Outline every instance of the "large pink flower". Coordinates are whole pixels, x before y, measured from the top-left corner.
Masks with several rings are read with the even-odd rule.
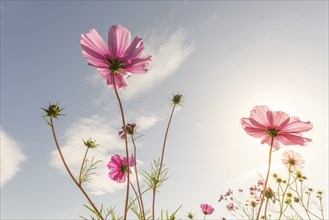
[[[214,209],[211,205],[207,204],[201,204],[200,207],[202,211],[205,215],[209,215],[213,213]]]
[[[250,113],[250,118],[241,118],[241,123],[243,128],[250,136],[258,138],[262,138],[261,144],[267,143],[269,146],[273,137],[273,149],[280,149],[280,143],[284,145],[299,145],[304,146],[312,140],[308,138],[302,137],[302,132],[305,132],[311,130],[313,126],[310,121],[306,122],[300,121],[298,117],[291,117],[287,114],[283,112],[279,111],[272,111],[266,106],[255,106],[253,110]]]
[[[120,25],[114,25],[109,28],[108,41],[107,45],[102,38],[94,28],[89,33],[81,35],[81,46],[83,50],[82,52],[83,56],[87,59],[90,65],[96,67],[99,73],[106,81],[108,85],[114,85],[113,76],[114,74],[115,83],[117,88],[124,88],[128,86],[124,80],[132,74],[139,74],[146,73],[149,61],[151,60],[151,56],[141,57],[144,50],[144,44],[142,38],[138,35],[131,43],[131,34],[126,28]]]
[[[289,170],[295,171],[299,171],[303,168],[302,164],[305,164],[305,162],[302,158],[300,154],[291,150],[283,153],[284,159],[282,159],[282,161],[286,166]]]
[[[127,159],[121,155],[117,154],[113,155],[107,166],[110,171],[109,174],[110,179],[111,179],[118,182],[118,183],[122,183],[126,181],[126,176],[127,172],[130,172],[130,170],[127,164]],[[129,158],[129,166],[131,167],[136,165],[136,161],[133,155]]]

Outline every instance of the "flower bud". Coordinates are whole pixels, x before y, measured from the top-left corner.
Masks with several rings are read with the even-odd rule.
[[[89,148],[94,148],[98,145],[94,143],[97,141],[96,140],[94,141],[90,140],[92,139],[90,138],[86,141],[83,140],[85,146]]]
[[[176,105],[177,104],[179,104],[180,105],[183,100],[183,96],[181,94],[177,94],[172,96],[174,97],[171,99],[172,103]]]
[[[58,118],[58,116],[62,115],[61,112],[64,108],[60,108],[58,105],[58,103],[54,105],[54,104],[49,103],[48,109],[41,108],[47,113],[42,117],[49,117]]]

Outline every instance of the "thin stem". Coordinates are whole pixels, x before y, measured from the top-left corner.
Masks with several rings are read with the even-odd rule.
[[[319,198],[320,202],[320,209],[322,217],[323,220],[324,218],[323,205],[322,200],[323,199]]]
[[[265,207],[264,216],[265,218],[264,219],[266,220],[267,216],[267,211],[268,203],[269,199],[267,197],[266,200]]]
[[[298,197],[300,200],[300,204],[305,211],[305,212],[308,217],[308,219],[311,219],[311,217],[310,217],[308,208],[306,208],[305,203],[304,205],[302,194],[303,196],[303,191],[302,182],[301,185],[301,193],[298,192],[298,186],[296,181],[295,183],[296,189],[296,193]]]
[[[256,220],[260,219],[259,218],[262,207],[264,201],[264,197],[266,192],[266,190],[268,179],[270,172],[271,160],[273,145],[274,138],[272,136],[271,142],[269,154],[269,156],[268,169],[266,178],[265,182],[262,196],[260,205],[257,215]]]
[[[174,104],[168,123],[166,130],[166,131],[162,148],[162,152],[161,157],[159,171],[157,176],[156,181],[158,181],[158,180],[160,176],[163,164],[165,149],[167,138],[169,132],[169,128],[172,120],[173,115],[176,105],[177,104]],[[156,183],[154,186],[153,191],[152,212],[152,219],[154,220],[155,218],[155,198],[156,194],[157,182]]]
[[[118,102],[120,109],[122,120],[123,128],[125,136],[125,146],[127,162],[127,167],[130,167],[129,162],[129,156],[128,145],[127,136],[126,125],[125,120],[124,113],[121,101],[116,87],[116,83],[115,79],[114,74],[112,74],[113,84],[114,89]],[[124,220],[128,219],[127,218],[128,207],[129,193],[129,192],[130,172],[127,172],[127,183],[125,207],[124,216]]]
[[[67,164],[60,148],[59,145],[56,135],[56,134],[53,122],[52,116],[50,116],[50,125],[51,127],[54,140],[59,153],[62,161],[69,175],[74,182],[80,190],[84,195],[93,208],[97,215],[101,220],[104,220],[100,212],[94,204],[86,192],[75,178],[69,168]]]
[[[89,147],[87,147],[83,160],[81,166],[79,174],[79,185],[80,187],[82,183],[81,179],[82,180],[81,178],[82,172],[86,159],[87,153],[88,155]]]
[[[136,198],[138,198],[138,194],[135,188],[132,183],[131,181],[130,184],[136,196]],[[142,215],[141,204],[139,199],[137,199],[140,211],[141,216]],[[129,207],[130,209],[130,206]]]
[[[141,190],[139,182],[137,167],[137,163],[135,163],[135,172],[137,185],[139,196],[136,198],[139,198],[141,206],[141,209],[142,219],[146,220],[145,219],[144,205],[143,202],[142,197]],[[131,138],[134,148],[134,154],[136,161],[137,155],[137,151],[136,144],[134,138],[133,134],[132,136],[131,134]]]
[[[290,164],[288,171],[289,172],[287,184],[285,189],[282,195],[282,204],[280,201],[280,213],[278,219],[279,220],[280,220],[282,215],[284,211],[283,209],[284,201],[285,196],[290,184],[291,170],[290,171],[291,166]]]

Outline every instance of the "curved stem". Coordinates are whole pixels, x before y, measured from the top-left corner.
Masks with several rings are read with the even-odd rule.
[[[169,128],[172,120],[173,115],[176,105],[175,103],[172,109],[171,113],[166,130],[166,131],[162,148],[162,152],[161,157],[159,171],[157,176],[156,181],[159,179],[161,172],[163,164],[165,149],[167,138],[169,132]],[[152,219],[154,220],[155,218],[155,201],[156,191],[157,185],[155,184],[153,189],[153,193],[152,210]]]
[[[101,220],[104,220],[100,212],[94,204],[86,192],[75,178],[69,168],[66,162],[58,143],[57,139],[53,122],[52,115],[50,118],[50,125],[51,127],[54,140],[59,153],[62,161],[69,175],[74,182],[80,190],[84,195],[93,208],[97,215]]]
[[[128,145],[127,136],[126,125],[125,120],[124,113],[121,101],[117,91],[115,79],[114,74],[112,74],[113,84],[114,89],[118,102],[120,109],[122,120],[123,128],[125,136],[125,146],[127,162],[127,166],[130,167],[129,162],[129,156]],[[129,192],[130,172],[127,172],[127,183],[125,207],[124,216],[124,220],[128,219],[127,218],[128,207],[129,193]]]
[[[269,154],[269,156],[268,169],[266,178],[263,191],[260,205],[257,215],[256,220],[259,220],[259,218],[262,207],[264,200],[264,198],[266,191],[267,184],[270,172],[271,160],[272,153],[273,147],[273,143],[274,139],[272,136],[271,142]]]
[[[79,185],[81,186],[82,183],[81,178],[82,172],[86,159],[87,153],[88,155],[89,147],[87,147],[83,160],[81,166],[79,174]]]
[[[137,167],[137,163],[135,163],[135,172],[137,185],[139,196],[136,198],[139,198],[141,206],[141,209],[142,219],[146,220],[145,219],[145,215],[144,206],[142,198],[141,190],[139,182]],[[135,136],[131,135],[131,139],[134,147],[134,154],[136,161],[137,155],[137,151],[135,142],[134,137]]]

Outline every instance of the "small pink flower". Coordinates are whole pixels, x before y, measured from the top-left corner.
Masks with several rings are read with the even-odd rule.
[[[209,215],[213,213],[214,209],[211,205],[207,204],[201,204],[200,207],[202,211],[205,215]]]
[[[234,204],[233,203],[229,203],[226,207],[228,211],[234,211]]]
[[[291,150],[283,153],[283,155],[285,159],[282,159],[282,161],[286,166],[289,170],[295,171],[299,171],[303,168],[302,164],[305,164],[305,162],[302,158],[300,154]]]
[[[114,25],[109,28],[108,37],[108,45],[94,28],[88,34],[82,34],[80,43],[83,50],[82,53],[84,57],[88,60],[89,65],[96,67],[99,74],[106,80],[107,84],[112,86],[114,85],[113,78],[113,74],[115,82],[117,88],[123,88],[127,87],[125,80],[127,78],[132,74],[141,74],[147,72],[148,63],[151,61],[151,56],[142,57],[144,49],[144,44],[142,38],[138,35],[131,43],[131,35],[127,28],[120,25]]]
[[[125,182],[127,172],[130,172],[130,170],[128,166],[126,157],[121,156],[123,155],[115,154],[116,155],[112,156],[107,166],[110,171],[109,174],[110,179],[111,179],[118,182],[118,183],[122,183]],[[136,161],[133,155],[129,158],[129,166],[131,167],[136,165]]]
[[[258,186],[263,186],[265,184],[263,180],[258,180]]]
[[[231,189],[227,189],[229,190],[224,194],[224,198],[225,197],[229,196],[234,193],[233,192]]]
[[[287,114],[283,112],[279,111],[272,111],[266,106],[255,106],[253,110],[250,113],[250,118],[241,118],[241,123],[244,130],[251,136],[257,138],[262,138],[261,144],[268,143],[266,144],[271,145],[271,141],[273,138],[273,149],[280,149],[280,143],[284,145],[299,145],[304,146],[312,140],[308,138],[302,137],[302,133],[311,130],[313,126],[310,122],[306,122],[300,121],[298,117],[291,117]]]

